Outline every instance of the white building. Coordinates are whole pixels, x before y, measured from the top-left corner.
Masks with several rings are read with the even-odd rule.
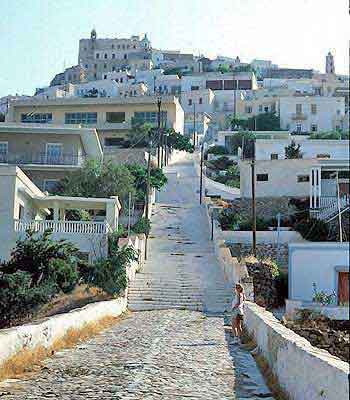
[[[349,243],[315,242],[311,243],[295,243],[289,245],[289,259],[288,276],[289,294],[286,303],[287,313],[291,313],[296,309],[300,309],[304,308],[317,310],[334,319],[349,319]],[[333,302],[329,305],[323,305],[315,303],[315,293],[322,291],[329,295],[334,294]]]
[[[281,128],[293,132],[301,133],[320,132],[326,132],[339,130],[343,130],[345,114],[345,101],[343,97],[302,96],[300,97],[297,96],[293,97],[280,97],[280,118]]]
[[[301,145],[302,159],[285,159],[284,149],[291,140],[268,140],[264,139],[256,140],[255,187],[257,197],[279,197],[310,198],[310,211],[317,218],[328,220],[338,213],[338,194],[340,207],[342,211],[350,205],[349,186],[349,142],[345,140],[316,140],[299,138],[298,141]],[[240,160],[240,184],[241,196],[250,198],[252,194],[251,187],[251,160]]]
[[[0,260],[7,260],[12,250],[15,246],[16,240],[23,237],[29,228],[37,232],[43,232],[48,229],[52,229],[52,239],[57,240],[64,239],[73,243],[90,260],[108,256],[108,234],[118,228],[119,211],[121,207],[117,196],[110,198],[89,198],[54,196],[49,196],[42,192],[23,172],[20,168],[15,166],[0,165]],[[103,221],[69,221],[65,219],[65,211],[70,209],[98,210],[104,214]],[[53,219],[45,220],[51,213],[49,209],[53,209]]]

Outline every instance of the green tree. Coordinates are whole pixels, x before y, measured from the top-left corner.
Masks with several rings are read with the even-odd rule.
[[[294,140],[292,140],[290,145],[286,146],[285,149],[285,158],[288,159],[300,159],[302,158],[301,145],[296,143]]]
[[[252,154],[252,148],[251,150],[252,144],[256,137],[254,133],[250,131],[239,131],[231,135],[228,140],[228,144],[229,152],[232,154],[237,155],[238,149],[239,147],[243,149],[245,154],[244,154],[246,158],[251,158]]]
[[[134,178],[134,183],[136,191],[140,191],[144,194],[146,193],[147,179],[147,170],[144,166],[137,164],[128,164],[127,167]],[[163,172],[160,168],[152,168],[150,175],[150,186],[155,188],[159,190],[165,186],[167,182],[167,178]]]
[[[261,113],[254,117],[250,117],[248,120],[248,129],[252,130],[263,131],[276,131],[280,130],[280,121],[279,116],[278,116],[273,112],[270,112],[266,113]]]
[[[132,120],[132,130],[128,132],[126,136],[127,138],[127,147],[136,147],[141,148],[149,146],[150,139],[154,139],[156,132],[156,128],[152,124],[148,123],[141,123],[136,120]]]
[[[167,136],[167,142],[168,146],[173,148],[177,150],[184,151],[191,153],[193,153],[193,147],[191,143],[190,138],[179,133],[174,131],[174,129],[168,129],[165,133]]]
[[[4,114],[0,112],[0,122],[5,122],[5,114]]]
[[[80,170],[72,173],[63,179],[58,190],[58,192],[62,195],[77,197],[92,197],[103,198],[117,195],[122,199],[126,197],[128,193],[135,194],[135,178],[129,170],[127,166],[116,164],[111,161],[104,163],[100,161],[92,160],[88,160]]]
[[[226,73],[230,72],[230,67],[226,64],[221,64],[223,65],[219,65],[218,70],[217,68],[218,72],[224,73]]]

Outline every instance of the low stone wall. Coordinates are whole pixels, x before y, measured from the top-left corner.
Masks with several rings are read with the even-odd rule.
[[[344,400],[349,398],[349,384],[348,380],[349,364],[331,355],[327,352],[312,346],[309,342],[281,324],[271,313],[253,303],[247,302],[245,306],[245,326],[249,334],[253,336],[259,350],[267,362],[282,388],[289,396],[291,400],[318,400],[322,399],[333,400]]]
[[[47,349],[51,347],[55,341],[62,338],[71,329],[81,329],[87,324],[96,322],[106,317],[117,317],[127,310],[127,289],[123,296],[114,300],[97,302],[78,309],[73,310],[67,313],[56,315],[44,320],[7,329],[0,330],[0,367],[7,360],[23,350],[34,350],[37,346],[42,346]],[[131,263],[127,267],[127,275],[129,281],[133,280],[137,271],[142,268],[144,261],[145,235],[136,235],[123,239],[119,239],[119,245],[128,245],[134,247],[138,252],[139,256],[138,260]]]
[[[277,243],[284,244],[288,243],[303,242],[304,240],[298,232],[294,231],[279,231],[281,232],[273,231],[257,231],[256,236],[257,244],[270,244],[277,245]],[[252,231],[223,231],[222,236],[224,240],[234,243],[252,243]]]
[[[318,303],[310,302],[306,301],[294,300],[286,299],[286,316],[291,319],[294,319],[298,310],[305,309],[315,311],[331,319],[336,320],[349,320],[349,306],[327,305],[324,306]]]
[[[126,297],[122,297],[115,300],[100,302],[88,305],[82,308],[70,311],[71,312],[54,316],[42,321],[2,330],[0,330],[0,367],[7,360],[23,350],[33,350],[38,347],[42,346],[47,349],[51,347],[55,341],[61,339],[71,329],[82,329],[86,324],[98,321],[105,317],[116,317],[126,311],[127,307],[127,301]]]

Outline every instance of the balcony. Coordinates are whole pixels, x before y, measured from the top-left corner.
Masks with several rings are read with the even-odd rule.
[[[300,121],[305,120],[307,119],[307,115],[303,113],[293,113],[292,116],[292,120],[295,120]]]
[[[17,165],[39,165],[62,166],[81,166],[85,160],[85,156],[73,154],[52,155],[45,153],[31,153],[29,152],[24,154],[14,153],[0,153],[0,163],[12,164]]]
[[[43,232],[49,229],[54,233],[64,234],[91,235],[106,235],[111,229],[109,225],[106,221],[100,222],[78,221],[73,221],[57,220],[51,221],[33,220],[29,221],[23,220],[14,220],[14,230],[17,232],[25,232],[29,229],[38,232]]]

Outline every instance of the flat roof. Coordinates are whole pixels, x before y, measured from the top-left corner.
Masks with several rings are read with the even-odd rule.
[[[39,95],[37,98],[33,97],[29,99],[12,101],[10,104],[12,107],[41,106],[69,105],[72,104],[80,105],[103,104],[114,104],[118,105],[135,104],[152,104],[156,105],[157,101],[157,96],[149,95],[139,96],[123,98],[124,97],[102,97],[92,98],[70,97],[51,99],[40,98]],[[162,103],[175,103],[173,104],[179,103],[177,97],[170,95],[162,95],[161,97]]]
[[[87,155],[100,160],[103,154],[102,148],[96,129],[83,127],[80,125],[62,125],[42,124],[20,123],[0,123],[0,134],[5,133],[18,134],[22,133],[27,134],[44,134],[79,135],[83,144],[85,151]]]

